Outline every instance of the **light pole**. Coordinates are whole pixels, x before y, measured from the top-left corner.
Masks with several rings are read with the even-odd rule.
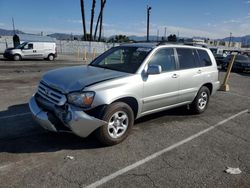
[[[147,42],[149,42],[149,21],[150,15],[150,11],[152,8],[151,7],[147,5]]]

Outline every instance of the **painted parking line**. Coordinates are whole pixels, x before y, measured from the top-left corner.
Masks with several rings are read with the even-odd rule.
[[[248,112],[249,110],[247,109],[245,110],[240,112],[234,115],[233,115],[226,119],[221,121],[218,123],[191,136],[168,147],[153,154],[145,158],[130,165],[111,174],[107,176],[106,176],[99,180],[85,187],[86,188],[94,188],[102,185],[117,177],[142,165],[164,154],[165,153],[170,151],[187,143],[191,141],[216,128],[221,125],[222,125],[235,118],[239,116]]]
[[[250,100],[250,96],[247,96],[236,93],[230,92],[228,92],[228,94],[241,97],[245,98],[249,98]]]
[[[17,114],[5,116],[0,117],[0,121],[2,119],[6,119],[20,116],[30,115],[31,113],[32,112],[28,112],[24,113]]]

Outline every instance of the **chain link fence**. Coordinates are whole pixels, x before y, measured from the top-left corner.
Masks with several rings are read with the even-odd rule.
[[[74,41],[68,40],[56,40],[57,51],[58,55],[58,59],[65,60],[72,60],[83,61],[81,60],[89,61],[93,59],[100,54],[104,52],[112,47],[120,45],[118,43],[114,43],[96,42],[80,41],[72,40]],[[11,36],[3,36],[5,37],[0,37],[0,54],[3,54],[6,48],[10,48],[13,47],[13,41]]]

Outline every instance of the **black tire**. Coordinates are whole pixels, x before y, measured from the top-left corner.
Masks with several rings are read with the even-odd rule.
[[[107,146],[115,145],[123,141],[128,135],[134,123],[134,114],[130,106],[125,103],[121,102],[117,102],[110,104],[105,110],[101,119],[107,122],[108,122],[108,124],[100,127],[96,132],[97,139],[104,145]],[[119,132],[120,129],[125,128],[119,124],[126,124],[127,128]],[[127,119],[121,118],[124,114],[124,117],[127,117]],[[115,137],[115,135],[122,134],[116,138]],[[119,118],[114,118],[117,114]],[[121,113],[123,115],[120,117]],[[115,125],[118,124],[120,125]],[[117,132],[115,131],[118,130]]]
[[[53,61],[55,58],[53,54],[49,54],[47,59],[50,61]]]
[[[195,98],[190,107],[191,111],[195,114],[200,114],[204,112],[207,108],[209,101],[210,95],[210,91],[206,86],[202,86],[198,92]]]
[[[21,60],[21,56],[17,54],[16,53],[13,57],[13,60],[16,61],[20,61]]]

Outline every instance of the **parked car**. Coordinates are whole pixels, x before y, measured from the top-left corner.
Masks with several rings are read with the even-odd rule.
[[[70,131],[81,137],[86,137],[94,132],[99,140],[105,145],[114,145],[124,140],[128,135],[134,123],[134,120],[146,115],[173,108],[184,105],[189,105],[192,111],[199,114],[205,111],[208,105],[210,95],[213,95],[219,87],[218,75],[218,71],[215,59],[211,51],[201,47],[194,47],[182,45],[167,45],[141,44],[137,43],[124,45],[112,48],[101,55],[94,60],[88,65],[77,66],[57,69],[47,72],[43,77],[39,84],[37,92],[32,96],[29,102],[29,106],[35,120],[45,129],[56,132],[61,131]]]
[[[246,71],[250,70],[250,58],[248,56],[244,55],[237,55],[234,63],[232,69],[234,71]],[[233,56],[234,55],[228,55],[227,57],[223,59],[221,66],[222,69],[225,70],[227,69],[230,61],[232,60]]]
[[[4,57],[8,59],[12,59],[16,61],[18,61],[22,59],[46,59],[52,61],[57,57],[56,47],[56,43],[52,42],[25,42],[15,47],[17,48],[10,48],[6,49],[3,55]]]
[[[223,60],[225,57],[224,56],[220,54],[216,54],[215,56],[214,54],[215,60],[216,58],[217,65],[221,65],[223,61]]]

